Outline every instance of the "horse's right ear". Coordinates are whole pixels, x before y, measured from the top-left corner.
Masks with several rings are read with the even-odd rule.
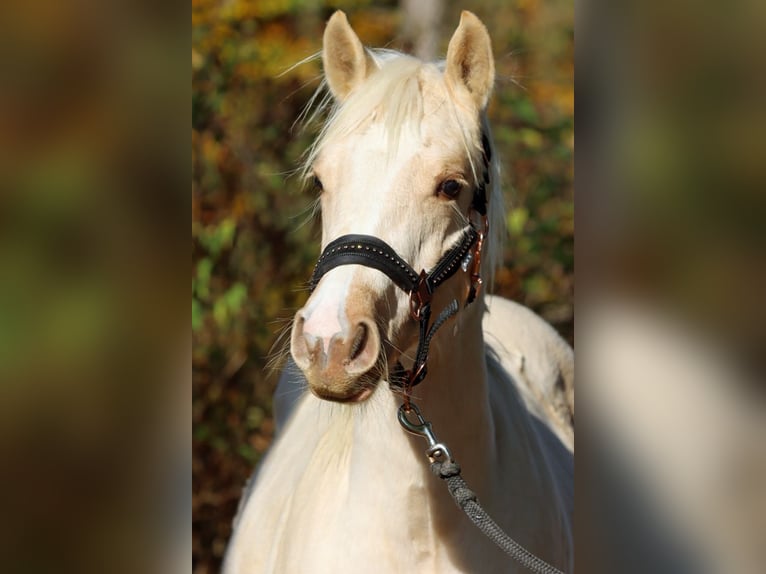
[[[337,10],[328,22],[324,33],[322,57],[326,79],[331,92],[338,101],[342,101],[372,73],[377,67],[371,56],[367,52],[356,34],[351,27],[344,12]]]

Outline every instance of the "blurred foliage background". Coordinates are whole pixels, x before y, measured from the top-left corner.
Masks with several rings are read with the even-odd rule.
[[[292,126],[318,83],[322,68],[318,61],[290,67],[320,50],[324,22],[335,9],[343,9],[365,45],[410,51],[418,45],[416,3],[289,0],[192,0],[192,240],[193,438],[193,570],[199,574],[218,571],[243,485],[272,440],[271,396],[278,377],[266,367],[276,336],[307,296],[302,289],[320,249],[318,226],[301,224],[313,199],[291,173],[314,134]],[[494,291],[527,305],[551,322],[572,343],[573,334],[573,107],[573,4],[567,0],[489,0],[439,3],[436,20],[427,28],[437,40],[436,53],[442,58],[462,9],[472,10],[487,24],[493,41],[498,76],[495,95],[489,111],[506,192],[508,237],[504,267],[497,275]]]

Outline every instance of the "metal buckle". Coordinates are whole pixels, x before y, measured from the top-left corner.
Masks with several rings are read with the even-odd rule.
[[[432,298],[432,294],[429,290],[426,282],[427,274],[425,270],[421,270],[416,286],[410,293],[410,314],[412,318],[418,321],[421,319],[421,311],[424,305],[430,302]]]
[[[470,276],[471,283],[467,300],[468,303],[472,302],[480,292],[483,281],[480,274],[482,254],[485,239],[489,230],[489,223],[487,215],[482,215],[482,230],[477,230],[478,238],[473,249],[473,255],[471,263]]]

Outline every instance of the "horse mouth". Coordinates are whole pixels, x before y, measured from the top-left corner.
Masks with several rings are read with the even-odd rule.
[[[366,386],[361,389],[350,394],[341,394],[324,389],[318,389],[310,387],[312,393],[320,399],[334,402],[351,404],[364,402],[366,400],[372,395],[375,389],[369,386]]]
[[[338,403],[343,403],[350,404],[361,403],[369,399],[376,389],[378,385],[380,378],[376,368],[374,368],[355,379],[337,380],[327,380],[319,384],[308,384],[310,391],[317,397],[321,399]]]

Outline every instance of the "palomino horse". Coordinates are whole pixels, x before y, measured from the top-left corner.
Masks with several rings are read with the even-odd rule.
[[[457,507],[438,478],[430,474],[422,440],[404,432],[397,419],[398,406],[410,396],[463,468],[463,476],[487,511],[507,533],[534,554],[564,570],[572,570],[573,420],[573,353],[552,328],[527,309],[503,299],[472,293],[478,286],[479,266],[488,281],[499,254],[504,217],[490,134],[484,115],[495,77],[488,30],[473,14],[465,11],[450,42],[446,62],[428,63],[395,52],[366,50],[340,11],[327,24],[322,55],[326,82],[333,99],[328,121],[307,157],[306,172],[321,192],[323,260],[339,248],[356,248],[347,240],[351,233],[365,246],[403,269],[432,270],[447,258],[456,263],[433,291],[429,304],[442,322],[427,351],[427,378],[414,388],[393,375],[412,365],[419,345],[418,312],[395,270],[360,259],[318,265],[310,298],[294,319],[290,352],[301,373],[286,371],[275,396],[277,408],[288,402],[291,413],[243,500],[224,566],[226,574],[279,573],[514,572],[522,568],[483,536]],[[475,239],[488,225],[493,232],[482,241]]]

